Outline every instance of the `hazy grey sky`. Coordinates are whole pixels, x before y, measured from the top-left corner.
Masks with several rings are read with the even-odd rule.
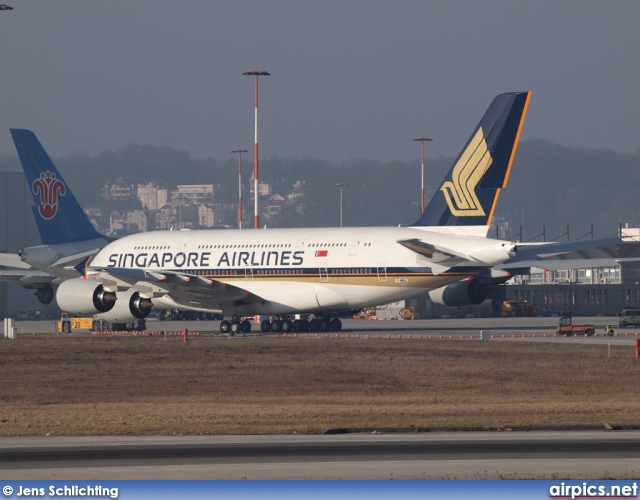
[[[494,96],[503,92],[529,90],[533,93],[522,138],[542,138],[570,146],[593,147],[635,152],[640,146],[640,1],[545,1],[289,0],[171,0],[4,0],[12,3],[14,11],[0,11],[0,155],[16,154],[7,129],[14,127],[34,130],[53,157],[84,150],[90,154],[135,143],[182,148],[196,158],[228,159],[230,150],[240,147],[253,151],[253,77],[242,76],[243,71],[260,68],[272,74],[260,79],[259,156],[306,156],[337,161],[365,157],[381,161],[417,159],[420,146],[411,139],[424,134],[435,139],[427,145],[427,156],[456,155]]]

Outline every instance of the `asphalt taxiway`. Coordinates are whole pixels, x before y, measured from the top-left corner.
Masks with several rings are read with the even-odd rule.
[[[191,436],[118,438],[98,437],[33,437],[0,439],[0,479],[325,479],[470,479],[635,478],[640,472],[640,431],[530,431],[526,432],[433,432],[402,434],[373,434],[258,436]]]

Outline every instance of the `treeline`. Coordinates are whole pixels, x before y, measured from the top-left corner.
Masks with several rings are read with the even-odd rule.
[[[570,224],[572,240],[587,233],[592,222],[596,236],[612,235],[619,223],[628,223],[633,227],[640,227],[640,149],[634,154],[621,154],[610,150],[569,148],[546,141],[531,140],[520,143],[507,189],[501,195],[495,214],[508,220],[510,234],[501,234],[502,238],[514,235],[522,223],[525,241],[539,234],[544,223],[549,241],[565,232],[566,225]],[[337,163],[308,158],[291,158],[273,157],[260,160],[261,180],[271,185],[273,192],[284,196],[291,193],[296,182],[303,181],[302,210],[285,223],[290,226],[335,226],[339,224],[339,190],[334,183],[350,184],[343,191],[343,218],[345,226],[359,226],[411,224],[420,216],[420,161],[382,163],[366,159],[358,159]],[[121,176],[136,183],[160,182],[171,188],[179,184],[215,184],[217,202],[234,203],[237,198],[237,161],[232,158],[224,161],[192,159],[188,152],[166,147],[132,145],[115,151],[105,151],[93,157],[80,153],[54,160],[83,206],[88,207],[97,204],[102,186]],[[427,202],[452,164],[453,158],[426,159]],[[0,170],[15,169],[18,164],[16,157],[1,157]],[[252,158],[247,158],[244,165],[244,185],[247,190],[253,167]]]

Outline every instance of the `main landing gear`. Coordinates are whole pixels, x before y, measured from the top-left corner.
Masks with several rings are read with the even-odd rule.
[[[263,333],[272,332],[278,333],[301,332],[318,332],[341,331],[342,327],[342,323],[340,319],[336,318],[324,318],[323,317],[310,320],[302,319],[292,320],[288,318],[283,319],[279,318],[272,321],[264,319],[261,323],[261,330]]]
[[[220,332],[228,334],[231,336],[235,335],[237,333],[250,333],[252,326],[250,321],[237,317],[233,317],[231,321],[223,320],[220,324]]]
[[[286,317],[273,320],[263,320],[260,325],[261,331],[264,333],[272,332],[277,333],[302,332],[327,332],[331,331],[338,332],[342,330],[342,321],[338,318],[329,318],[321,317],[310,320],[302,319],[292,320]],[[250,333],[252,328],[252,323],[248,320],[235,316],[230,320],[223,320],[220,324],[220,332],[232,336],[238,333]]]

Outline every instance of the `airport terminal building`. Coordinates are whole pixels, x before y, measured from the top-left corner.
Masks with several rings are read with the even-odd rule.
[[[22,170],[14,172],[0,172],[0,209],[2,214],[0,218],[0,253],[17,253],[23,247],[42,244],[40,239],[32,211],[33,200],[24,174]],[[34,291],[22,287],[14,283],[0,282],[0,317],[4,318],[10,315],[14,315],[22,310],[43,310],[44,306],[33,296]]]

